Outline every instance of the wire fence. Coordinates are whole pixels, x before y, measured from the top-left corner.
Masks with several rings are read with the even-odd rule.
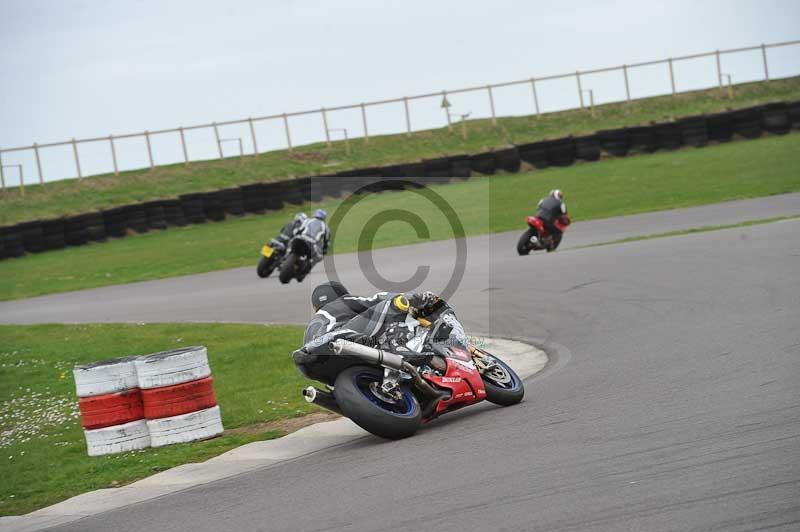
[[[190,158],[186,132],[200,130],[212,130],[219,159],[225,158],[223,146],[229,143],[236,143],[239,157],[262,154],[257,136],[256,125],[265,122],[280,123],[285,137],[285,145],[272,148],[292,150],[297,144],[293,138],[290,119],[315,115],[320,118],[316,143],[323,140],[330,146],[332,132],[344,130],[342,128],[329,128],[329,117],[331,113],[356,110],[360,115],[361,138],[368,144],[371,135],[367,110],[383,106],[403,104],[404,125],[395,124],[391,133],[413,133],[411,102],[428,99],[441,99],[447,126],[452,125],[448,96],[471,93],[484,93],[492,123],[497,125],[496,90],[509,87],[526,87],[530,92],[530,106],[527,114],[544,114],[541,104],[541,88],[544,83],[575,78],[575,99],[571,107],[585,109],[594,105],[594,94],[592,90],[584,90],[588,77],[611,73],[619,74],[619,88],[624,87],[624,100],[628,102],[645,96],[632,97],[630,76],[633,70],[656,66],[666,66],[662,74],[664,80],[669,79],[669,91],[673,95],[693,89],[677,90],[676,85],[675,63],[714,57],[715,61],[717,85],[722,92],[725,88],[724,78],[732,86],[732,76],[722,70],[722,56],[750,52],[760,52],[763,75],[759,79],[770,80],[768,49],[800,45],[800,40],[782,42],[708,52],[604,68],[497,83],[354,104],[292,112],[166,129],[80,139],[0,149],[0,184],[6,189],[6,169],[15,168],[19,179],[19,189],[24,191],[24,179],[21,164],[3,164],[3,154],[26,152],[33,155],[39,183],[44,185],[45,179],[42,164],[44,150],[59,147],[71,147],[77,179],[84,178],[78,145],[94,143],[107,144],[110,165],[103,173],[113,172],[116,176],[121,172],[116,145],[120,140],[140,138],[144,140],[148,165],[151,169],[157,166],[153,155],[152,137],[177,134],[180,142],[183,165],[199,160]],[[250,138],[250,151],[246,155],[242,137],[224,138],[220,136],[220,127],[242,125]],[[345,138],[349,141],[353,139],[352,135],[348,138],[344,128]],[[588,107],[585,97],[588,93],[590,99]]]

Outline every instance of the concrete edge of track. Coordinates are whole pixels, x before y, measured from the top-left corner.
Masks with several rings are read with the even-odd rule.
[[[278,439],[248,443],[204,462],[184,464],[119,488],[100,489],[82,494],[25,515],[0,517],[0,532],[25,532],[41,530],[126,506],[143,502],[186,489],[239,475],[301,457],[362,438],[375,438],[346,418],[340,418],[335,420],[311,425]],[[513,368],[523,380],[543,372],[550,373],[559,369],[567,361],[566,350],[548,342],[524,341],[477,335],[477,345],[499,356]]]

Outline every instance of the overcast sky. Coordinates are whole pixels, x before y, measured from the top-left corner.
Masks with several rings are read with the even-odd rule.
[[[149,130],[331,106],[562,73],[713,50],[800,39],[800,2],[793,0],[559,1],[327,1],[317,0],[227,1],[82,1],[0,0],[0,146],[7,147]],[[544,111],[577,105],[575,79],[541,85],[540,102]],[[713,60],[676,66],[678,89],[708,86],[717,81]],[[634,97],[669,91],[665,68],[648,68],[630,75]],[[529,114],[532,110],[530,86],[495,92],[498,114]],[[399,132],[405,127],[402,104],[369,110],[370,133]],[[764,76],[759,53],[723,58],[723,69],[739,82]],[[42,150],[46,180],[76,175],[70,147]],[[770,51],[770,72],[775,78],[800,73],[800,46]],[[415,129],[441,126],[446,122],[437,99],[412,104],[412,124]],[[617,73],[584,80],[599,102],[624,98],[624,87]],[[80,147],[84,174],[111,170],[107,143]],[[325,138],[319,115],[291,120],[293,142],[300,144]],[[142,140],[120,141],[120,163],[124,168],[143,167],[147,161]],[[451,98],[454,110],[484,117],[490,113],[486,93]],[[260,151],[286,147],[281,122],[258,124]],[[216,150],[212,132],[196,132],[189,138],[192,158],[214,157]],[[153,138],[156,162],[172,162],[181,157],[176,137]],[[329,127],[347,127],[352,137],[363,134],[359,111],[331,113]],[[3,154],[3,164],[23,163],[28,181],[36,181],[35,163],[30,155]],[[231,126],[221,132],[224,137],[243,137],[246,152],[252,149],[248,130]]]

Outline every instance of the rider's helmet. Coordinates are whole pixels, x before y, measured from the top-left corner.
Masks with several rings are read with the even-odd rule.
[[[308,219],[308,217],[304,212],[300,212],[295,215],[294,220],[297,224],[304,222]]]
[[[340,282],[334,281],[330,281],[319,285],[313,290],[311,298],[312,305],[315,311],[316,311],[328,303],[337,299],[349,293],[345,287]]]
[[[551,196],[561,201],[563,201],[564,197],[563,192],[559,189],[552,189],[550,193]]]
[[[325,210],[321,209],[317,209],[314,213],[313,217],[321,220],[325,220],[327,216],[327,212]]]

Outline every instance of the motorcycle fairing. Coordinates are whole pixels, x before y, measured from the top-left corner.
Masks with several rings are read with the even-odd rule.
[[[434,416],[437,416],[445,412],[475,403],[485,399],[486,393],[482,379],[469,353],[458,347],[447,347],[448,354],[446,358],[447,370],[443,376],[426,373],[423,377],[440,388],[449,390],[451,397],[439,401],[436,407]]]

